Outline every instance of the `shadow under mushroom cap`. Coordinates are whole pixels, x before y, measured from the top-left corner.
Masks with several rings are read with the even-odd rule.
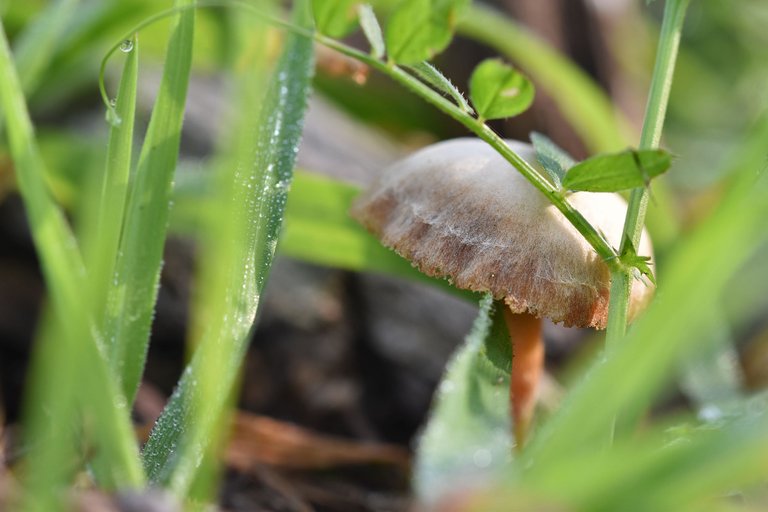
[[[503,298],[514,312],[526,312],[571,326],[604,328],[607,319],[610,278],[608,267],[560,212],[515,169],[486,143],[477,139],[456,139],[428,146],[385,170],[371,188],[357,199],[351,214],[386,245],[412,262],[423,272],[432,276],[448,278],[459,288],[491,293],[498,299]],[[618,247],[627,206],[618,194],[577,192],[567,198],[597,230],[602,231],[613,246]],[[653,293],[652,284],[634,281],[630,304],[630,316],[640,310]],[[527,161],[538,167],[533,147],[523,142],[507,141],[511,148]],[[648,235],[644,231],[639,250],[640,254],[649,256],[653,253]]]

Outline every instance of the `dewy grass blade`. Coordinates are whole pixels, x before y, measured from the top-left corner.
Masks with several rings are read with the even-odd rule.
[[[246,165],[236,170],[236,209],[245,219],[231,221],[246,227],[244,245],[237,244],[229,255],[228,274],[220,293],[227,295],[226,302],[232,309],[222,318],[205,318],[210,322],[177,389],[156,426],[144,451],[145,465],[153,482],[170,486],[178,494],[187,494],[211,442],[240,366],[260,297],[274,254],[284,211],[303,120],[313,67],[313,42],[311,36],[294,34],[289,36],[281,58],[270,82],[260,115],[252,117],[255,123],[252,127],[257,134],[255,153],[251,153]],[[304,28],[311,22],[305,1],[295,4],[294,22]],[[189,425],[188,429],[180,430],[177,425]]]
[[[105,326],[105,337],[109,342],[110,358],[120,370],[122,389],[129,403],[133,401],[143,370],[158,286],[169,213],[172,184],[178,156],[186,95],[190,72],[195,18],[195,9],[180,9],[170,36],[163,75],[129,194],[121,243],[116,264],[116,281],[108,298]],[[176,7],[192,6],[192,0],[177,0]]]
[[[18,184],[25,206],[29,223],[52,300],[53,308],[62,331],[54,343],[39,347],[32,372],[33,390],[27,400],[27,438],[31,447],[25,463],[24,480],[30,487],[29,496],[43,508],[57,500],[56,492],[66,483],[71,466],[71,436],[70,424],[79,418],[74,402],[79,401],[86,414],[92,414],[100,419],[93,433],[101,453],[111,461],[108,473],[96,469],[96,476],[108,485],[138,486],[143,479],[127,410],[120,401],[104,360],[99,352],[81,294],[85,287],[85,271],[76,243],[62,212],[54,202],[48,191],[44,180],[45,170],[36,142],[21,86],[15,71],[4,32],[0,28],[0,73],[4,78],[0,83],[0,102],[4,114]],[[50,422],[49,412],[64,425]],[[37,506],[30,501],[30,508]]]
[[[231,97],[236,98],[237,111],[227,133],[222,134],[219,144],[221,150],[215,159],[214,172],[209,172],[209,207],[204,211],[198,231],[200,247],[195,283],[195,293],[191,307],[188,349],[209,350],[192,377],[197,383],[198,392],[191,397],[193,414],[189,417],[184,439],[188,447],[195,444],[193,438],[204,439],[201,449],[202,462],[196,465],[180,462],[177,471],[185,476],[175,478],[174,491],[186,494],[189,499],[206,502],[214,498],[221,467],[220,449],[226,441],[230,419],[229,413],[237,386],[232,376],[231,358],[246,345],[258,305],[258,294],[254,288],[253,261],[254,233],[264,221],[256,216],[254,205],[268,193],[261,184],[253,158],[259,151],[257,134],[261,126],[261,112],[270,106],[263,100],[268,78],[274,64],[269,42],[269,32],[261,20],[241,15],[230,27],[230,32],[242,41],[241,49],[247,56],[238,56]],[[211,408],[220,412],[212,419]]]

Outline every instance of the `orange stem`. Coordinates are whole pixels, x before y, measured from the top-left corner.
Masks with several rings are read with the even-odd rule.
[[[504,316],[510,336],[512,347],[512,368],[510,382],[510,393],[511,409],[516,446],[518,450],[522,449],[534,413],[538,384],[542,374],[544,362],[544,347],[542,335],[542,321],[532,315],[526,313],[520,314],[514,313],[505,307]]]

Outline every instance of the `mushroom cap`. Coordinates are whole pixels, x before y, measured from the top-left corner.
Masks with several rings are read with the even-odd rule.
[[[479,139],[464,138],[441,142],[422,149],[386,169],[374,184],[354,202],[351,214],[379,239],[428,275],[447,278],[458,288],[492,293],[495,298],[504,300],[514,313],[528,313],[570,326],[605,328],[607,319],[610,284],[610,270],[583,237],[558,210],[494,149]],[[619,246],[627,205],[618,194],[578,192],[569,195],[567,200],[615,247]],[[642,309],[654,292],[651,284],[634,279],[630,300],[630,317]],[[525,160],[540,169],[533,146],[517,141],[507,141],[508,145]],[[647,232],[643,232],[638,254],[652,256],[652,248]]]

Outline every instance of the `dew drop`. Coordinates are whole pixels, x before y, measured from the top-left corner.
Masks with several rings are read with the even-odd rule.
[[[122,41],[119,48],[124,53],[130,53],[133,49],[134,45],[132,40],[128,39]]]

